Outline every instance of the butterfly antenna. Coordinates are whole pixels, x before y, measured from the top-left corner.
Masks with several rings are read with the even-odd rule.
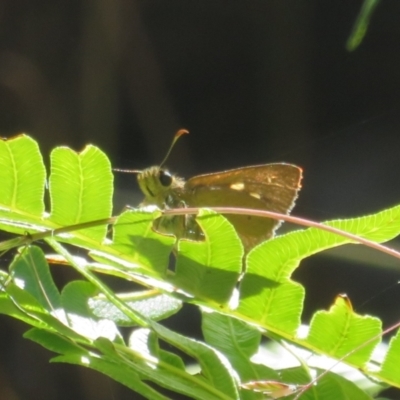
[[[162,161],[160,165],[160,167],[165,163],[169,156],[175,144],[180,137],[184,134],[190,134],[188,133],[190,132],[185,129],[179,129],[175,135],[166,155]],[[142,172],[141,170],[133,170],[123,169],[113,168],[113,171],[117,172],[126,173],[131,173],[138,174]]]
[[[189,131],[185,129],[181,129],[179,130],[178,130],[174,137],[172,142],[168,150],[166,155],[160,164],[160,167],[164,165],[164,164],[168,158],[175,144],[180,137],[184,134],[189,134]]]
[[[116,172],[127,173],[131,173],[138,174],[143,171],[139,170],[131,170],[123,169],[113,168],[112,170]]]

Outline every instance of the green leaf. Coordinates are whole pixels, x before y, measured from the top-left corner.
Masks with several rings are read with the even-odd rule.
[[[235,314],[239,317],[252,321],[274,331],[287,338],[291,338],[299,327],[305,292],[303,287],[289,278],[302,259],[326,249],[351,242],[350,240],[341,236],[315,228],[309,228],[277,237],[261,244],[251,251],[248,256],[246,273],[240,285],[240,298],[239,307]],[[326,222],[325,224],[377,242],[387,241],[398,235],[400,230],[400,205],[372,215],[351,219]]]
[[[263,365],[252,362],[250,358],[257,353],[261,342],[261,335],[260,331],[242,321],[220,314],[203,310],[202,315],[202,332],[207,343],[225,355],[232,365],[234,369],[239,375],[242,382],[258,380],[278,380],[279,376],[274,370]]]
[[[168,400],[168,398],[161,394],[155,389],[143,382],[141,377],[130,368],[120,363],[116,363],[110,360],[93,356],[89,353],[84,357],[72,353],[67,355],[55,357],[51,360],[54,362],[61,362],[79,365],[84,367],[88,367],[110,377],[116,381],[121,383],[148,399],[157,400]]]
[[[0,166],[3,165],[1,179],[4,179],[4,189],[0,194],[0,227],[7,231],[24,235],[28,232],[33,234],[52,230],[69,223],[98,220],[109,217],[111,212],[112,178],[110,164],[106,156],[97,148],[89,145],[79,156],[71,150],[65,148],[56,149],[53,158],[52,175],[50,179],[53,184],[51,194],[53,211],[51,219],[43,218],[44,205],[43,198],[45,178],[45,172],[42,159],[36,142],[23,134],[8,141],[1,141],[0,150]],[[104,222],[95,226],[58,237],[59,240],[70,242],[88,248],[93,248],[93,239],[98,243],[105,237],[107,227]],[[22,244],[29,243],[29,236],[25,239],[10,241],[10,247],[4,247],[5,250]]]
[[[223,304],[229,300],[242,270],[242,263],[243,249],[240,240],[233,227],[226,218],[211,211],[207,210],[201,210],[197,219],[204,233],[207,240],[203,241],[198,241],[180,240],[178,246],[178,255],[176,267],[176,275],[171,281],[177,286],[195,296],[204,299],[208,299]]]
[[[8,315],[14,318],[21,320],[30,325],[40,327],[44,327],[45,325],[43,323],[27,313],[21,307],[16,301],[14,301],[10,295],[4,292],[0,292],[0,313],[3,314]]]
[[[130,368],[125,365],[98,355],[94,355],[93,351],[89,351],[82,347],[77,345],[68,339],[56,334],[37,329],[31,329],[23,336],[40,344],[44,347],[52,351],[63,354],[52,359],[53,362],[63,362],[75,364],[93,369],[109,376],[146,397],[150,399],[158,399],[165,400],[167,398],[160,394],[154,389],[142,382],[138,375]],[[99,345],[99,349],[104,349],[104,346]],[[100,340],[96,343],[101,344]]]
[[[184,363],[180,357],[170,352],[160,349],[157,336],[154,332],[148,329],[138,329],[133,331],[129,338],[129,347],[134,350],[146,355],[153,356],[158,358],[169,365],[182,371],[186,370]]]
[[[66,337],[56,333],[51,332],[41,329],[34,328],[27,331],[24,335],[24,337],[36,342],[40,344],[44,347],[51,351],[63,354],[77,354],[81,356],[87,352],[71,340]]]
[[[66,226],[106,218],[111,215],[112,207],[112,186],[113,178],[109,161],[105,154],[96,147],[89,145],[79,154],[66,147],[61,147],[54,149],[51,156],[50,193],[52,210],[50,217],[51,221],[61,226]],[[84,229],[79,234],[85,235],[97,241],[103,240],[107,231],[107,225]]]
[[[261,251],[264,253],[259,258],[264,257],[264,268],[258,268],[256,272],[261,277],[277,282],[286,282],[293,272],[298,266],[300,261],[305,258],[322,251],[328,249],[344,244],[351,243],[351,240],[340,235],[314,228],[308,228],[277,237],[263,243],[257,247],[249,254],[248,259],[254,258],[254,253]],[[396,206],[371,215],[349,219],[324,222],[323,224],[342,230],[372,241],[379,242],[384,242],[392,239],[400,233],[400,206]]]
[[[279,255],[283,257],[284,247],[278,250],[274,255],[278,260],[270,257],[271,253],[270,248],[267,241],[253,250],[247,257],[247,270],[239,288],[240,294],[239,306],[234,315],[247,319],[251,319],[256,323],[274,330],[285,335],[293,336],[300,324],[301,312],[302,312],[305,290],[301,285],[290,280],[281,278],[280,275],[286,264],[286,260],[279,260]]]
[[[316,390],[311,393],[311,397],[307,397],[310,399],[320,398],[325,400],[350,400],[354,399],[361,400],[372,400],[372,396],[370,396],[358,387],[350,380],[344,378],[337,374],[329,372],[321,378],[316,386]],[[302,395],[301,400],[305,399]],[[322,373],[326,371],[318,371]]]
[[[346,46],[347,50],[353,51],[360,45],[366,34],[370,20],[374,11],[378,4],[379,4],[380,0],[365,0],[355,22],[350,35],[347,41]]]
[[[44,195],[45,179],[46,173],[42,158],[37,144],[31,137],[24,135],[19,135],[9,140],[5,139],[0,139],[0,180],[1,184],[0,197],[0,216],[5,218],[10,217],[9,212],[3,212],[6,210],[20,214],[21,219],[33,216],[42,217],[44,210]]]
[[[57,288],[51,276],[49,267],[42,250],[36,246],[23,247],[21,253],[16,255],[10,267],[12,272],[12,277],[18,286],[30,293],[42,306],[44,308],[51,312],[59,312],[61,307],[61,298]]]
[[[210,346],[203,343],[178,334],[156,323],[151,326],[159,337],[196,359],[200,364],[202,375],[207,382],[216,390],[225,394],[228,398],[235,399],[239,399],[238,386],[238,380],[237,375],[225,357]]]
[[[312,346],[335,358],[346,356],[346,361],[355,365],[363,366],[369,359],[374,348],[380,340],[379,335],[381,332],[381,323],[379,319],[368,316],[360,316],[353,311],[350,304],[342,297],[337,297],[335,303],[329,311],[319,311],[315,313],[312,319],[309,333],[306,340]],[[352,352],[359,347],[360,347],[356,352]]]
[[[175,242],[175,238],[171,236],[160,235],[153,230],[153,222],[155,217],[159,216],[159,212],[152,212],[137,210],[127,210],[118,217],[114,225],[113,236],[113,243],[108,247],[114,254],[118,254],[120,260],[125,260],[131,264],[132,270],[137,269],[136,273],[146,273],[152,276],[159,277],[165,277],[172,247]],[[118,262],[116,258],[109,258],[109,262],[113,264],[117,263],[121,267],[125,267],[126,264],[122,261]],[[97,259],[97,253],[92,255]],[[107,257],[105,253],[103,256]]]
[[[143,291],[117,295],[122,301],[126,302],[127,305],[147,318],[154,320],[159,320],[164,319],[178,312],[182,306],[182,302],[168,295],[152,290],[150,291]],[[90,298],[88,304],[93,314],[100,318],[106,318],[111,320],[120,326],[132,326],[137,325],[132,321],[123,313],[109,301],[103,297],[98,297]]]
[[[390,384],[395,386],[400,387],[400,331],[397,331],[396,335],[390,340],[388,351],[382,364],[381,369],[379,376],[384,377]]]
[[[120,334],[115,325],[110,319],[97,319],[92,313],[88,304],[90,298],[98,294],[98,290],[94,285],[89,282],[81,281],[73,281],[66,285],[62,292],[62,304],[67,315],[70,326],[75,331],[85,337],[93,340],[102,337],[108,338],[113,341],[115,340],[122,341]]]
[[[124,349],[102,338],[95,341],[98,347],[110,361],[121,365],[121,368],[128,367],[138,374],[142,379],[151,381],[160,386],[199,400],[206,399],[220,399],[231,400],[231,398],[224,393],[216,389],[206,381],[199,375],[193,376],[185,371],[182,362],[177,362],[178,358],[165,357],[165,352],[159,352],[156,334],[147,329],[139,329],[134,331],[130,339],[130,349]]]
[[[351,400],[355,399],[360,400],[372,400],[372,397],[370,396],[358,387],[351,381],[346,379],[340,375],[322,370],[317,370],[318,375],[323,374],[316,384],[309,387],[307,389],[299,398],[301,400],[312,400],[316,399],[331,400]],[[282,381],[297,384],[306,384],[310,381],[309,377],[305,372],[304,368],[300,367],[295,367],[282,370],[279,371]],[[291,400],[294,397],[290,396]]]
[[[16,317],[38,328],[56,332],[79,341],[86,341],[83,337],[77,334],[67,326],[64,320],[64,314],[63,310],[54,310],[51,315],[48,310],[42,307],[42,305],[27,291],[20,288],[12,282],[7,285],[6,289],[8,296],[21,312],[25,314],[25,318],[21,318],[19,314]]]

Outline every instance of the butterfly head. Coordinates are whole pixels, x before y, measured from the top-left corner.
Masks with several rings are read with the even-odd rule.
[[[166,170],[163,166],[176,142],[183,134],[188,134],[189,132],[184,129],[179,129],[175,135],[167,153],[160,165],[151,167],[144,170],[135,170],[113,169],[114,171],[126,173],[136,173],[139,186],[145,197],[141,205],[155,205],[161,208],[178,206],[181,202],[179,193],[184,186],[184,180],[173,175]]]
[[[145,198],[141,205],[156,205],[161,208],[163,208],[167,205],[173,202],[171,198],[176,190],[182,187],[184,183],[182,179],[175,176],[165,169],[158,166],[154,166],[139,172],[137,176],[138,183],[141,190],[145,196]]]

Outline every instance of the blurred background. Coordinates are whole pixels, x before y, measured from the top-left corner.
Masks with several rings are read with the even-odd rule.
[[[66,145],[80,151],[88,142],[100,146],[109,156],[115,168],[141,168],[161,162],[177,128],[187,128],[191,133],[179,141],[167,163],[171,170],[186,178],[198,174],[254,164],[282,161],[297,164],[304,169],[303,187],[293,214],[319,221],[365,215],[400,203],[400,23],[400,1],[383,0],[374,13],[365,39],[354,52],[347,51],[345,46],[363,1],[271,0],[230,1],[214,0],[189,1],[181,0],[1,0],[0,5],[0,136],[8,137],[24,132],[38,140],[47,163],[50,151],[55,146]],[[400,300],[400,265],[396,260],[358,246],[349,246],[304,261],[293,277],[307,287],[305,323],[316,309],[328,308],[338,293],[347,293],[356,311],[381,316],[386,327],[400,319],[397,305]],[[74,366],[47,363],[52,353],[21,337],[27,326],[2,316],[0,335],[0,399],[83,399],[135,399],[140,397],[97,373]],[[141,202],[134,175],[116,175],[115,215],[127,204],[135,205]],[[196,309],[187,307],[167,324],[195,338],[200,332]],[[11,261],[5,257],[2,269]]]

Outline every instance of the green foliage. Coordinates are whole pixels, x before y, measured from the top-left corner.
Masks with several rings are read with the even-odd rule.
[[[353,51],[359,46],[366,35],[369,23],[375,9],[379,5],[380,0],[365,0],[355,22],[350,35],[347,41],[346,46],[349,51]]]
[[[24,336],[59,354],[51,361],[71,363],[94,369],[109,376],[150,399],[167,399],[161,387],[196,399],[262,399],[266,396],[308,399],[372,399],[371,391],[363,390],[351,380],[329,370],[314,385],[306,386],[326,368],[306,362],[305,351],[338,360],[381,382],[400,387],[400,370],[399,333],[392,339],[381,364],[374,361],[371,354],[380,341],[381,323],[378,318],[356,314],[347,298],[338,296],[330,310],[316,312],[305,335],[300,335],[305,288],[290,278],[302,259],[326,249],[351,242],[347,238],[315,228],[301,230],[271,239],[252,250],[247,256],[243,273],[243,249],[234,229],[225,218],[209,210],[200,210],[198,220],[207,240],[201,242],[185,241],[176,242],[175,238],[158,234],[152,228],[153,221],[161,212],[146,209],[126,210],[119,217],[111,218],[112,176],[108,158],[98,149],[90,145],[78,154],[67,148],[57,148],[52,153],[49,183],[50,212],[44,211],[45,168],[36,142],[24,134],[9,140],[0,141],[0,176],[3,186],[0,192],[0,229],[20,236],[0,244],[1,251],[21,246],[9,269],[1,273],[0,312],[23,321],[32,327]],[[370,216],[332,222],[328,224],[376,242],[386,242],[400,233],[400,206]],[[184,301],[196,305],[201,309],[204,342],[185,337],[164,327],[160,321],[178,312]],[[53,281],[48,261],[66,263],[77,270],[86,279],[68,283],[60,292]],[[116,293],[103,283],[101,273],[140,283],[144,288],[130,293]],[[200,373],[192,373],[173,348],[193,359]],[[43,238],[58,255],[46,255],[33,241]],[[71,245],[87,251],[87,258],[74,256]],[[119,328],[133,327],[129,340],[125,340]],[[274,357],[271,352],[275,344],[285,353]],[[175,268],[168,268],[171,252],[175,258]],[[163,350],[159,342],[169,343],[169,351]],[[262,343],[264,336],[271,339],[266,348]],[[275,365],[288,357],[293,362]]]

